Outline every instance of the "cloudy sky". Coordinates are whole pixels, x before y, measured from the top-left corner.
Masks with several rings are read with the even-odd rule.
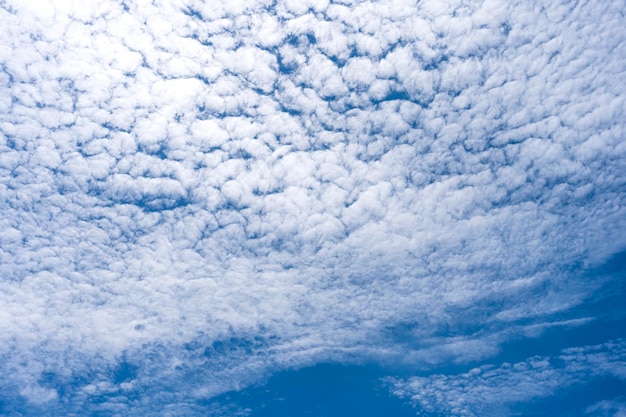
[[[0,414],[4,416],[348,416],[626,416],[626,152],[626,2],[599,0],[237,0],[206,2],[199,0],[1,0],[0,5]]]

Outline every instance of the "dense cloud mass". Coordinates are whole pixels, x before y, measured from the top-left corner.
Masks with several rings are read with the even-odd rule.
[[[222,3],[188,0],[57,2],[7,0],[0,4],[0,378],[5,414],[196,415],[204,402],[225,391],[242,388],[278,370],[296,368],[322,361],[402,362],[423,370],[446,364],[465,364],[497,355],[504,342],[556,326],[575,326],[595,318],[570,313],[616,277],[595,271],[626,248],[626,40],[623,3],[602,1],[400,0],[354,2],[234,0]],[[396,392],[435,412],[470,415],[477,407],[455,409],[450,396],[474,398],[476,391],[513,383],[512,368],[498,367],[476,373],[397,380]],[[538,359],[542,371],[559,375],[527,396],[547,395],[592,369],[572,370],[579,362],[553,367]],[[620,379],[625,379],[623,340],[605,343],[605,364],[620,360]],[[597,404],[594,413],[625,412],[621,401]],[[535,368],[535,358],[520,362],[521,374]],[[475,387],[454,391],[463,379],[479,381]],[[506,388],[503,402],[520,400]],[[442,381],[452,388],[436,395]],[[594,347],[580,347],[590,359]],[[481,380],[487,371],[498,377]]]

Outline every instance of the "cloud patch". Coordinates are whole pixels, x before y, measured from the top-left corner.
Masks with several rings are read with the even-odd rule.
[[[588,384],[595,379],[610,377],[624,381],[626,377],[626,357],[623,340],[615,340],[602,345],[565,349],[560,355],[552,357],[534,357],[518,363],[505,363],[498,366],[486,365],[473,369],[466,373],[454,375],[433,375],[426,377],[415,377],[404,380],[396,379],[387,380],[393,394],[411,399],[420,415],[476,416],[481,415],[511,415],[512,408],[529,401],[565,393],[568,388]],[[586,412],[596,416],[613,409],[618,416],[624,405],[610,401],[602,401],[587,407]]]

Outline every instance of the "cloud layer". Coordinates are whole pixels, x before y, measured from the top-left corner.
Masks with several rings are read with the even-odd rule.
[[[150,415],[152,408],[178,415],[196,412],[197,401],[249,383],[274,370],[329,360],[408,358],[416,366],[464,362],[492,356],[515,329],[523,333],[564,319],[558,315],[588,299],[604,281],[584,279],[586,272],[626,247],[625,155],[626,85],[626,33],[623,28],[624,5],[604,2],[403,1],[355,2],[232,1],[220,5],[192,1],[27,3],[7,0],[0,7],[0,266],[1,270],[0,349],[4,389],[18,409],[77,410],[86,405],[107,413]],[[166,388],[183,384],[185,389],[174,393]]]
[[[553,357],[533,357],[515,364],[505,363],[497,367],[486,365],[473,369],[466,373],[455,375],[434,375],[426,377],[414,377],[407,380],[388,380],[391,390],[397,395],[410,398],[424,415],[473,416],[503,416],[520,414],[511,414],[510,407],[535,399],[562,393],[573,386],[580,386],[599,377],[612,377],[626,381],[626,352],[624,340],[615,340],[602,345],[566,349],[560,355]],[[593,405],[586,410],[588,414],[599,415],[612,409],[617,415],[624,410],[623,402],[617,401],[604,401]]]

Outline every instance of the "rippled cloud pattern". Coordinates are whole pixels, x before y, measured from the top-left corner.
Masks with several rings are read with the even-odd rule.
[[[576,389],[592,391],[607,381],[626,387],[625,319],[626,273],[626,4],[606,1],[400,0],[358,1],[232,0],[224,3],[193,0],[104,0],[59,2],[3,0],[0,9],[0,414],[10,416],[110,415],[129,416],[260,415],[258,410],[227,402],[222,395],[262,384],[275,374],[328,363],[356,365],[373,362],[388,371],[376,383],[426,416],[540,415],[528,408]],[[576,405],[575,415],[625,416],[624,394],[608,393]]]

